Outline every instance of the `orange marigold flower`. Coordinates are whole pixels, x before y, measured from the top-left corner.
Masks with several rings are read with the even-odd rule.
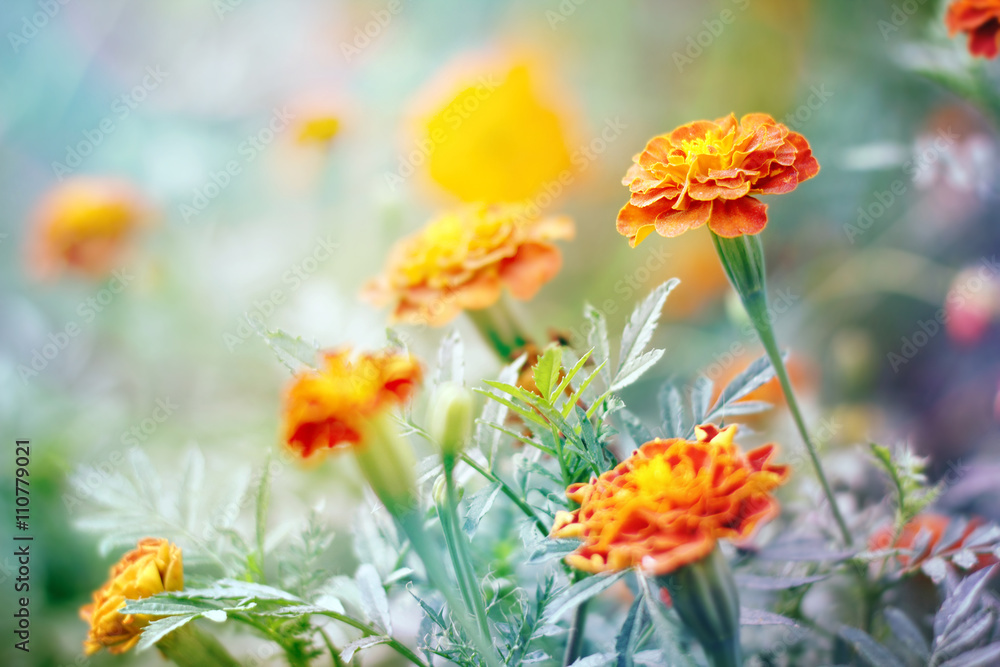
[[[961,550],[969,536],[985,523],[977,517],[970,520],[961,534],[950,544],[940,544],[953,518],[941,514],[927,513],[917,516],[904,526],[898,537],[893,541],[894,531],[893,526],[886,526],[872,535],[869,545],[871,550],[876,551],[893,548],[912,552],[924,538],[920,537],[922,533],[927,535],[927,541],[920,553],[899,554],[895,557],[905,569],[915,569],[920,567],[933,552]],[[997,563],[998,559],[991,554],[984,553],[977,556],[977,561],[969,570],[975,571]]]
[[[408,402],[423,377],[418,362],[408,354],[390,350],[355,355],[348,348],[324,353],[320,370],[307,370],[297,374],[286,392],[284,414],[284,441],[305,459],[320,450],[362,444],[365,440],[368,425],[375,418],[394,406]]]
[[[144,628],[157,617],[138,614],[120,614],[118,610],[125,606],[127,600],[143,599],[166,591],[178,591],[184,588],[181,548],[164,539],[146,538],[139,542],[136,548],[126,554],[111,568],[109,580],[98,590],[93,593],[93,602],[80,608],[80,617],[91,625],[84,647],[85,654],[91,655],[106,647],[113,655],[128,651],[137,643]]]
[[[110,178],[75,177],[66,180],[45,195],[36,210],[29,239],[29,255],[33,270],[41,277],[50,277],[67,270],[94,277],[100,277],[108,273],[121,258],[128,242],[146,218],[146,207],[141,197],[130,184]]]
[[[552,241],[572,238],[575,230],[572,221],[565,217],[531,218],[524,216],[522,206],[474,204],[457,209],[435,220],[419,232],[398,242],[391,252],[384,274],[370,283],[365,290],[365,297],[378,305],[392,304],[394,321],[442,326],[456,317],[461,311],[487,308],[497,302],[505,286],[516,299],[530,300],[543,285],[557,274],[562,262],[561,253]]]
[[[995,58],[1000,50],[1000,0],[957,0],[949,6],[945,19],[949,33],[953,37],[959,32],[968,33],[968,47],[971,55],[989,58]]]
[[[721,430],[710,424],[696,428],[697,441],[656,439],[641,446],[630,458],[590,482],[569,486],[567,496],[580,504],[579,510],[557,513],[551,536],[558,538],[577,537],[584,541],[565,561],[573,567],[593,573],[637,567],[652,575],[661,576],[709,555],[719,539],[746,540],[758,526],[776,516],[780,507],[769,493],[787,479],[788,466],[769,464],[776,446],[769,444],[745,454],[732,442],[738,427],[733,425]]]
[[[618,214],[617,229],[635,247],[654,230],[664,237],[673,237],[706,224],[719,236],[728,237],[759,233],[767,225],[766,205],[751,195],[783,194],[794,190],[799,183],[816,175],[820,168],[805,138],[766,114],[747,114],[738,120],[733,115],[713,121],[696,121],[650,140],[643,151],[636,156],[622,182],[630,188],[631,198]]]

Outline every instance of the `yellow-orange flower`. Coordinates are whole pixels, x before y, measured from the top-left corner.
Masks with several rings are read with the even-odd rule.
[[[552,241],[573,238],[574,224],[567,217],[527,218],[521,206],[472,204],[455,210],[435,220],[416,234],[400,241],[392,250],[383,275],[366,286],[365,297],[378,305],[391,304],[393,321],[443,326],[463,311],[483,309],[495,304],[505,287],[516,299],[527,300],[557,274],[562,262],[561,253]]]
[[[635,247],[654,230],[664,237],[673,237],[706,224],[717,235],[728,238],[762,232],[767,222],[766,205],[753,196],[786,193],[795,189],[799,183],[816,175],[820,168],[805,138],[766,114],[747,114],[738,120],[733,114],[715,121],[695,121],[652,139],[637,156],[622,181],[631,191],[630,201],[618,213],[617,229]]]
[[[580,538],[583,542],[565,561],[574,568],[594,573],[637,567],[652,575],[661,576],[709,555],[719,539],[745,540],[758,526],[774,517],[780,508],[770,493],[788,477],[788,467],[768,463],[776,448],[770,444],[744,454],[733,442],[737,427],[733,425],[721,430],[710,424],[696,428],[696,441],[656,439],[641,446],[632,456],[598,478],[568,487],[567,496],[581,505],[576,511],[557,513],[551,536],[558,538]]]
[[[113,655],[129,651],[139,640],[142,631],[155,617],[137,614],[121,614],[117,611],[124,606],[127,600],[141,599],[165,592],[182,590],[184,586],[182,556],[180,548],[164,539],[146,538],[139,542],[136,548],[126,554],[111,568],[109,580],[98,590],[93,593],[93,602],[80,608],[80,617],[91,625],[84,647],[85,654],[91,655],[106,647]]]
[[[561,114],[539,92],[538,82],[527,64],[517,64],[504,72],[488,67],[464,73],[457,86],[449,80],[447,92],[439,97],[421,124],[417,145],[430,147],[427,161],[430,178],[442,188],[463,201],[513,202],[531,198],[540,192],[545,184],[557,181],[562,173],[571,168],[571,158]]]
[[[956,0],[948,8],[945,20],[950,35],[954,37],[959,32],[968,33],[968,47],[971,55],[994,59],[1000,51],[1000,0]]]
[[[307,370],[297,374],[286,392],[284,414],[284,439],[288,446],[304,458],[326,449],[363,444],[371,421],[393,407],[408,402],[422,378],[420,366],[411,355],[391,350],[354,354],[348,349],[324,353],[320,370]]]
[[[50,277],[68,270],[94,277],[101,277],[113,269],[116,262],[120,261],[130,239],[142,225],[147,216],[146,207],[140,195],[127,183],[109,178],[75,177],[66,180],[46,194],[35,211],[29,242],[29,255],[32,270],[42,277]]]

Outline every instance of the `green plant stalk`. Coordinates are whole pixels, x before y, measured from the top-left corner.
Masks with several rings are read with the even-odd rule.
[[[576,608],[570,628],[563,662],[564,666],[569,666],[578,660],[583,642],[584,631],[588,612],[590,599],[584,601]],[[574,583],[582,579],[582,577],[574,577]]]
[[[458,497],[454,481],[454,470],[456,459],[452,454],[443,456],[445,478],[445,494],[444,503],[439,504],[439,511],[444,510],[442,514],[445,539],[458,579],[460,589],[468,607],[476,618],[483,637],[488,639],[491,635],[488,623],[488,617],[483,598],[472,563],[468,542],[459,525],[458,506]]]
[[[240,663],[232,657],[221,643],[212,636],[198,629],[193,622],[189,622],[166,635],[157,642],[156,646],[164,656],[180,667],[239,667]]]
[[[489,481],[499,484],[502,492],[529,518],[534,522],[540,533],[544,536],[549,535],[549,526],[539,518],[532,507],[523,499],[505,481],[482,466],[466,453],[463,452],[461,456],[462,461],[464,462]]]
[[[764,254],[759,235],[743,235],[733,238],[720,237],[713,232],[712,237],[724,269],[746,310],[777,376],[790,411],[825,495],[844,542],[848,546],[853,546],[853,539],[838,505],[824,471],[816,448],[811,439],[790,381],[787,370],[778,345],[768,311]]]
[[[660,584],[670,592],[674,607],[684,624],[698,640],[705,652],[712,667],[740,667],[742,663],[740,639],[740,608],[737,588],[727,561],[720,549],[716,547],[710,554],[699,560],[681,567],[672,573],[658,578]]]
[[[501,360],[505,362],[510,361],[513,352],[523,347],[531,340],[529,336],[523,332],[516,318],[508,307],[503,298],[493,305],[485,309],[465,311],[468,316],[483,337],[492,347]]]
[[[387,509],[423,564],[431,585],[441,593],[463,631],[471,638],[482,655],[483,663],[490,667],[499,667],[500,661],[488,635],[483,637],[471,616],[471,611],[453,594],[453,585],[441,563],[440,555],[424,529],[423,518],[416,492],[416,484],[414,476],[415,460],[411,450],[389,418],[384,416],[370,422],[365,444],[354,448],[355,458],[364,476],[379,499]]]

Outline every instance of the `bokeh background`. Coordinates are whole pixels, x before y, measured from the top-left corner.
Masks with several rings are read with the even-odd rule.
[[[551,197],[535,199],[547,213],[569,214],[578,225],[559,276],[517,312],[539,337],[551,327],[579,340],[585,301],[603,309],[618,332],[635,301],[667,277],[683,279],[668,303],[658,346],[667,348],[663,372],[625,397],[637,412],[652,415],[661,375],[730,377],[760,353],[729,292],[706,233],[667,242],[654,236],[633,252],[613,227],[625,196],[620,177],[648,138],[692,119],[767,111],[809,139],[822,166],[820,176],[772,204],[765,241],[778,336],[791,350],[793,372],[835,462],[838,489],[855,498],[882,492],[863,470],[866,442],[909,443],[932,460],[932,474],[949,482],[942,506],[1000,519],[996,485],[1000,380],[998,283],[997,152],[994,120],[916,71],[968,62],[962,39],[947,40],[937,2],[877,0],[461,1],[106,0],[4,0],[0,15],[0,427],[3,434],[0,569],[4,600],[13,599],[13,440],[31,438],[32,632],[30,656],[15,653],[5,629],[0,663],[42,665],[161,664],[155,654],[82,657],[83,626],[76,614],[121,551],[99,553],[99,536],[83,530],[87,502],[67,481],[81,464],[114,473],[129,446],[148,453],[164,486],[179,486],[184,452],[201,450],[212,490],[240,489],[277,443],[280,391],[288,376],[243,317],[329,345],[379,346],[385,341],[386,313],[359,300],[359,291],[379,270],[392,243],[462,197],[432,174],[424,144],[428,114],[446,107],[460,87],[527,76],[525,88],[551,124],[536,127],[486,95],[464,126],[511,179],[546,179],[545,167],[571,174]],[[117,262],[121,291],[107,275],[39,277],[30,245],[40,201],[63,181],[81,176],[122,178],[142,197],[146,223]],[[275,480],[275,525],[292,525],[311,508],[346,528],[360,487],[347,462],[331,460],[314,470],[285,469]],[[499,365],[466,322],[457,323],[470,350],[468,377],[491,377]],[[415,351],[430,359],[443,330],[402,328]],[[331,568],[351,572],[348,537],[330,546]],[[32,360],[73,323],[79,328],[52,356]],[[788,429],[780,409],[769,424],[757,424],[773,440]]]

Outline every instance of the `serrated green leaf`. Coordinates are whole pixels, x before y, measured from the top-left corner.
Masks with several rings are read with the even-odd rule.
[[[844,626],[838,633],[848,644],[852,646],[860,658],[870,667],[907,667],[902,661],[886,647],[880,644],[869,635],[860,629]]]
[[[562,348],[557,345],[547,347],[532,369],[535,384],[543,399],[551,403],[553,399],[553,389],[557,386],[562,365]]]
[[[604,591],[615,583],[625,575],[627,570],[613,573],[590,576],[572,585],[556,598],[546,610],[545,618],[547,623],[552,623],[558,620],[564,613]]]
[[[670,292],[679,283],[679,279],[673,278],[654,289],[650,295],[637,305],[630,317],[622,336],[622,341],[618,364],[618,371],[614,373],[616,377],[620,376],[621,370],[629,365],[633,360],[642,355],[650,341],[657,326],[665,303]]]
[[[294,337],[280,329],[271,332],[260,322],[247,317],[249,324],[275,354],[279,361],[293,373],[298,372],[305,368],[314,370],[318,368],[317,357],[319,349],[317,344],[308,342],[299,337]]]
[[[171,616],[166,618],[153,621],[144,629],[138,643],[135,648],[136,652],[141,652],[146,650],[155,644],[169,634],[198,617],[199,616],[195,614],[183,616]]]

